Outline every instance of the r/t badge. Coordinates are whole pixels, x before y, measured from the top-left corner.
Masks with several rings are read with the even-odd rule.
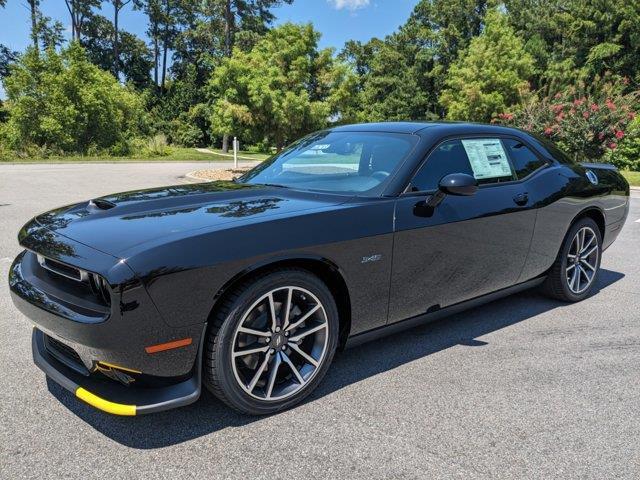
[[[361,262],[362,264],[367,263],[379,261],[382,257],[382,255],[380,254],[374,254],[376,255],[368,256],[363,256]]]

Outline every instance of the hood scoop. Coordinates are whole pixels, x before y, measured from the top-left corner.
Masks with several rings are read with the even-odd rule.
[[[88,202],[87,208],[89,211],[104,210],[108,210],[112,208],[116,207],[116,204],[104,199],[93,199]]]

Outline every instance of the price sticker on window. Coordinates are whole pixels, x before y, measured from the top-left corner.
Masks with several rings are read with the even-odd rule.
[[[506,177],[512,176],[511,166],[510,166],[507,155],[499,139],[470,139],[461,141],[468,157],[475,178],[479,180],[482,179]]]

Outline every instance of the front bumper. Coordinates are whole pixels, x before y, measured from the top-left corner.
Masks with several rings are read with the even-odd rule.
[[[196,323],[180,327],[172,327],[163,320],[142,283],[123,261],[36,225],[32,225],[21,236],[21,244],[28,249],[17,256],[9,271],[9,288],[14,305],[35,324],[33,339],[33,355],[35,363],[52,379],[91,405],[108,412],[123,415],[146,413],[181,406],[195,401],[200,393],[201,349],[205,323]],[[100,275],[107,281],[111,292],[108,304],[99,305],[84,289],[80,282],[66,280],[41,268],[35,254]],[[158,350],[154,347],[183,341],[180,348]]]
[[[32,348],[34,362],[47,376],[82,400],[96,408],[108,413],[117,415],[130,416],[156,412],[176,408],[193,403],[199,398],[201,391],[201,368],[196,368],[192,377],[179,383],[163,387],[147,388],[131,386],[125,386],[107,379],[101,379],[94,375],[84,376],[64,364],[51,355],[45,346],[45,335],[35,327],[32,334]],[[197,365],[201,364],[199,357]]]

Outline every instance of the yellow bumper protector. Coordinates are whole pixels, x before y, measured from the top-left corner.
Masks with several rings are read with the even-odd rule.
[[[136,405],[128,405],[111,402],[100,397],[92,393],[81,387],[80,387],[75,391],[75,395],[82,400],[92,406],[107,413],[124,416],[136,416]]]

